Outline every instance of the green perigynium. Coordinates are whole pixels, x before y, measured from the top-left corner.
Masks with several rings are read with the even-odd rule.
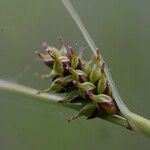
[[[44,49],[46,50],[47,54],[42,54],[44,53],[37,52],[38,57],[44,62],[49,69],[51,69],[51,72],[47,77],[51,78],[52,82],[49,87],[45,90],[40,90],[39,93],[46,92],[54,91],[60,93],[65,93],[66,95],[65,99],[59,102],[64,103],[69,103],[73,105],[77,104],[75,103],[81,104],[82,107],[80,111],[75,116],[70,118],[69,121],[79,117],[79,116],[83,115],[87,116],[88,119],[98,117],[99,115],[106,114],[120,114],[120,112],[114,98],[111,93],[112,93],[111,89],[107,80],[104,70],[105,65],[101,61],[101,55],[99,50],[98,49],[96,55],[93,56],[89,62],[84,61],[81,56],[76,54],[75,52],[70,46],[66,45],[62,38],[60,38],[62,48],[59,50],[46,44],[44,44]]]

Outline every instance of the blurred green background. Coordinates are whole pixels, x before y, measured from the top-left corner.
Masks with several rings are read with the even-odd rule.
[[[106,149],[123,150],[133,150],[150,149],[150,141],[146,138],[103,120],[97,119],[86,121],[84,117],[77,120],[71,123],[67,123],[67,119],[75,113],[75,111],[55,105],[45,103],[29,98],[0,91],[0,149],[3,150],[55,150],[92,150]],[[102,53],[108,65],[119,92],[124,100],[131,110],[143,116],[149,118],[150,114],[150,91],[149,93],[150,78],[150,0],[128,0],[124,1],[116,0],[72,0],[72,2]],[[37,79],[35,73],[47,73],[48,69],[40,62],[36,60],[35,50],[42,50],[41,44],[45,41],[52,45],[59,47],[58,37],[61,35],[73,46],[78,47],[86,47],[85,58],[88,59],[92,53],[74,22],[64,8],[59,0],[12,0],[0,0],[0,78],[20,83],[24,85],[40,89],[46,88],[49,84],[49,81],[42,81]]]

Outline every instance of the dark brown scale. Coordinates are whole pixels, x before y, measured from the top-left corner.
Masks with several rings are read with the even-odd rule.
[[[104,72],[105,67],[105,63],[103,63],[101,68],[101,72],[105,74],[105,70]]]
[[[88,76],[85,74],[79,74],[79,82],[82,83],[87,81],[88,80]]]
[[[87,78],[82,76],[83,75],[79,75],[79,82],[81,83],[85,83],[83,82],[87,81]]]
[[[80,100],[84,99],[80,96],[77,96],[72,99],[68,100],[68,102],[73,103],[78,103],[82,101]]]
[[[59,76],[60,75],[55,75],[52,79],[52,81],[56,80]]]
[[[115,100],[113,98],[112,100],[116,108],[118,114],[120,111],[120,110]]]
[[[97,88],[99,80],[99,78],[94,84]]]
[[[108,83],[108,81],[106,81],[106,86],[104,90],[103,94],[110,95],[108,96],[112,97],[112,93],[110,87]]]
[[[59,84],[64,87],[65,91],[74,90],[76,89],[76,87],[73,81],[67,82],[65,86],[60,80],[57,80],[57,77],[55,83]]]
[[[64,93],[68,92],[68,90],[64,88],[59,91],[57,92],[60,93]]]
[[[86,118],[88,119],[92,119],[97,117],[101,115],[103,112],[101,109],[95,108],[95,109],[92,114],[88,117]]]
[[[70,61],[62,61],[63,67],[63,76],[66,76],[70,74],[69,70],[67,68],[71,66],[71,65]]]
[[[85,91],[85,95],[87,99],[92,100],[92,99],[91,95],[94,94],[96,95],[97,94],[97,90],[95,89],[91,90],[87,90]]]
[[[67,46],[66,47],[66,56],[71,60],[72,59],[73,51],[71,47]]]
[[[75,87],[66,87],[68,88],[65,87],[58,92],[60,93],[67,93],[72,91],[76,89]]]
[[[111,101],[99,104],[99,105],[102,109],[104,112],[104,113],[109,114],[117,114],[119,111],[118,107],[114,101],[112,99]]]
[[[73,81],[67,82],[67,85],[63,86],[66,88],[75,88],[75,85]]]
[[[83,65],[80,58],[78,58],[78,64],[76,68],[77,69],[83,70],[82,69]]]
[[[54,64],[54,60],[50,59],[51,60],[44,60],[45,65],[50,68],[52,69]]]

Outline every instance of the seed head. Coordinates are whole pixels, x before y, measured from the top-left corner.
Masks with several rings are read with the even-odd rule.
[[[76,103],[80,103],[82,107],[80,111],[73,117],[72,117],[67,121],[71,122],[70,121],[75,119],[82,115],[86,115],[88,120],[89,119],[97,117],[101,115],[102,114],[119,114],[119,110],[112,95],[112,91],[108,81],[105,74],[105,64],[101,62],[101,55],[99,50],[96,51],[96,55],[93,55],[90,61],[86,62],[81,58],[81,55],[77,55],[71,47],[65,43],[61,36],[60,38],[61,48],[60,50],[50,46],[46,43],[43,44],[43,48],[46,50],[47,54],[39,53],[41,52],[36,52],[37,56],[52,70],[53,74],[52,77],[50,73],[50,75],[52,80],[52,82],[49,88],[45,90],[41,90],[39,93],[43,92],[56,91],[54,92],[64,93],[66,96],[64,100],[60,101],[62,103],[70,103],[71,105],[75,105]]]

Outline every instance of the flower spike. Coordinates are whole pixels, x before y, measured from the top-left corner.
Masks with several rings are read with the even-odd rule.
[[[48,66],[52,69],[53,74],[55,74],[52,78],[52,82],[49,88],[45,90],[39,91],[39,93],[52,91],[62,93],[64,93],[66,96],[64,100],[60,101],[60,103],[67,103],[72,105],[79,104],[80,104],[82,108],[81,109],[74,117],[72,117],[68,120],[69,122],[83,115],[87,116],[87,119],[89,119],[97,117],[104,114],[111,114],[109,115],[119,114],[120,112],[114,98],[112,94],[112,91],[106,78],[105,71],[105,64],[101,62],[101,58],[100,50],[97,50],[95,55],[92,58],[90,62],[85,62],[81,56],[76,54],[70,46],[65,44],[64,40],[60,37],[60,41],[62,46],[60,51],[53,47],[52,47],[45,43],[44,46],[43,44],[44,48],[48,53],[48,55],[47,55],[37,52],[38,57]]]

